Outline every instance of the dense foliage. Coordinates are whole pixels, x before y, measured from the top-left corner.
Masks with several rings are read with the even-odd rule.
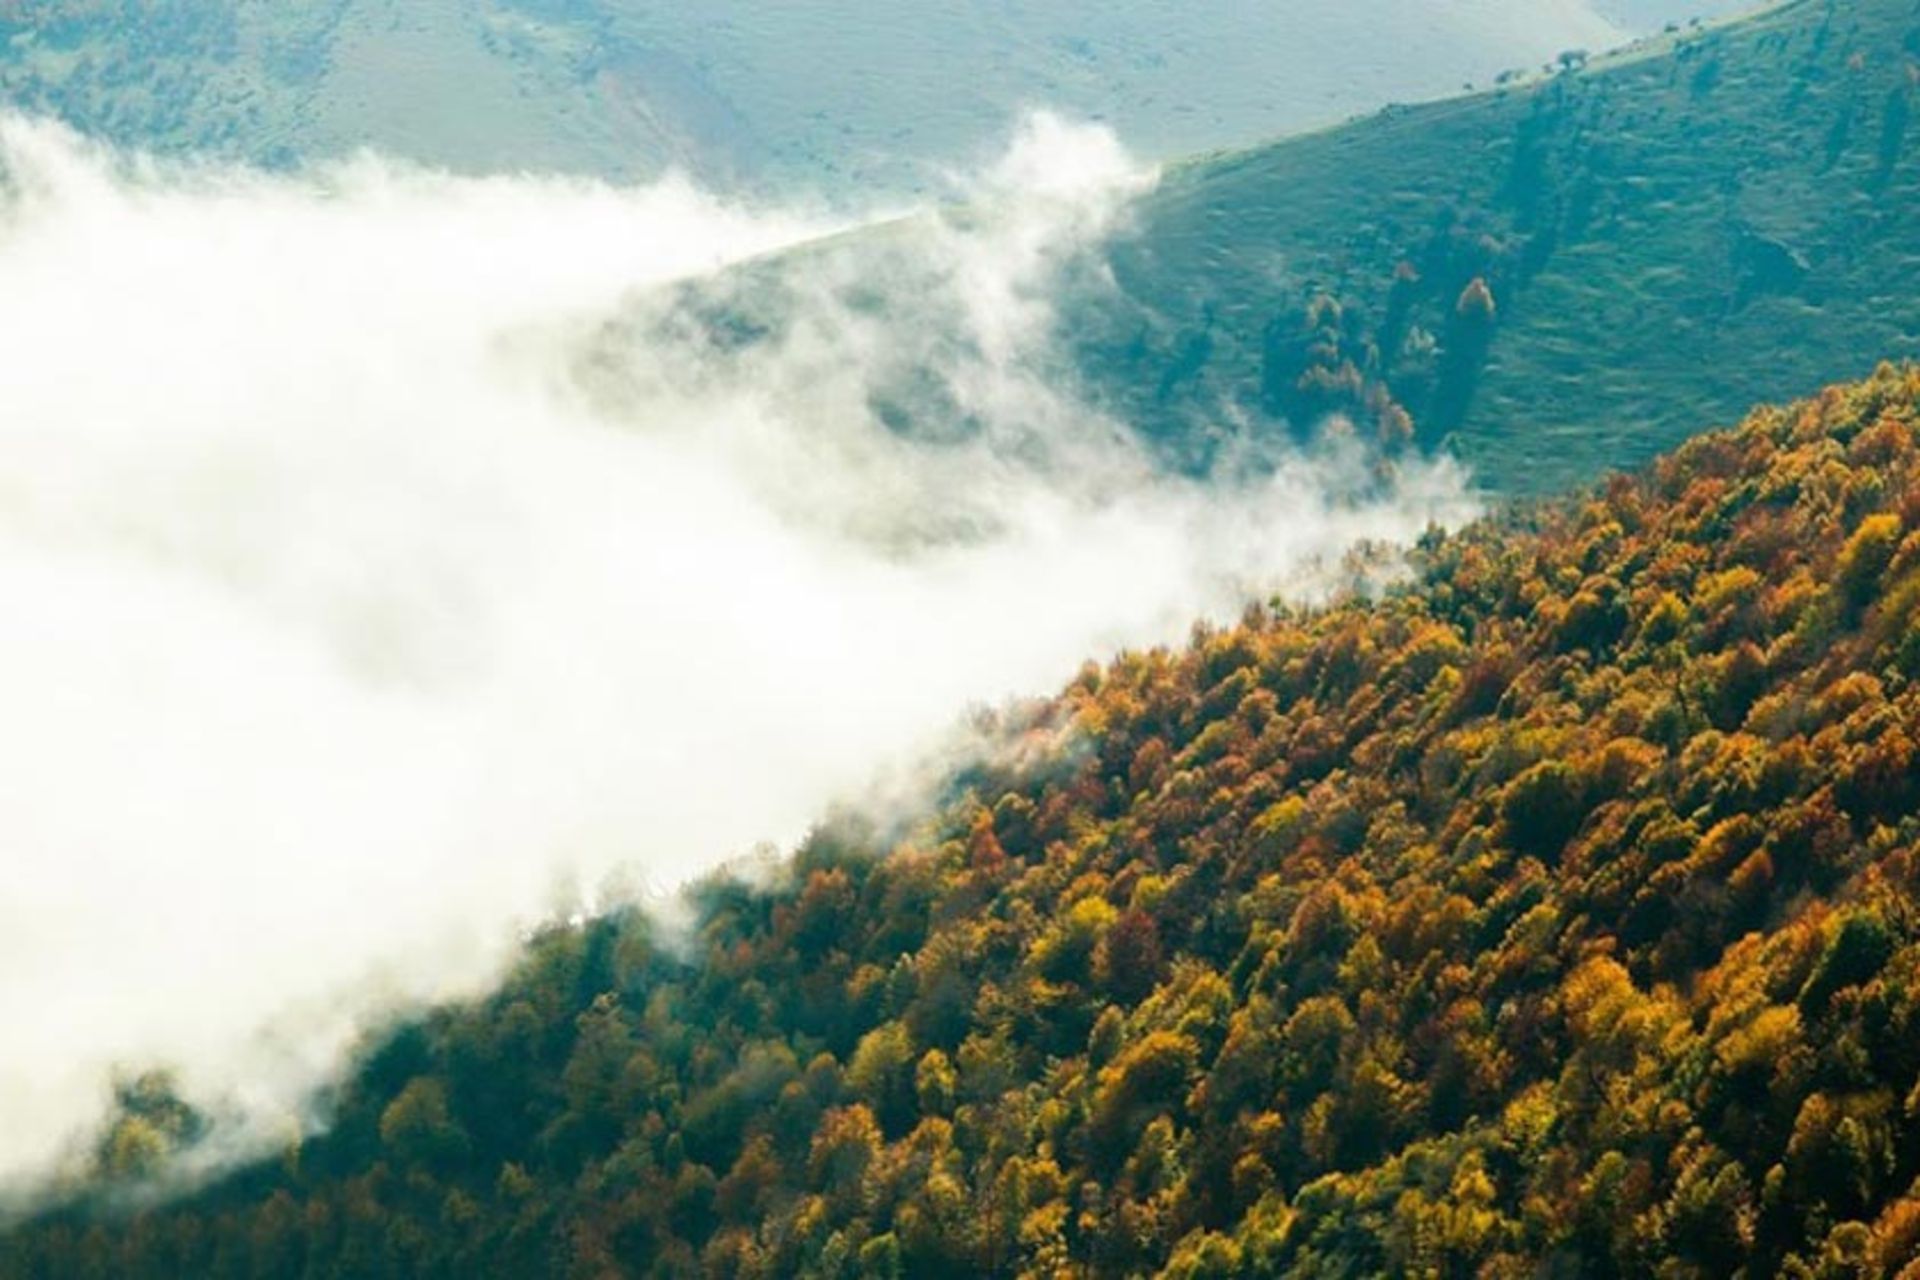
[[[1311,430],[1326,407],[1344,408],[1392,436],[1410,423],[1429,445],[1451,436],[1488,484],[1513,493],[1561,492],[1612,467],[1638,466],[1707,425],[1733,422],[1750,404],[1865,375],[1879,359],[1920,355],[1920,296],[1894,285],[1920,270],[1920,157],[1912,121],[1920,102],[1920,5],[1913,0],[1792,0],[1743,23],[1678,31],[1657,44],[1589,62],[1573,53],[1553,75],[1448,101],[1392,110],[1344,128],[1173,167],[1110,254],[1123,302],[1101,295],[1071,316],[1083,363],[1127,419],[1193,446],[1223,423],[1286,421]]]
[[[1920,639],[1920,371],[1892,370],[1690,444],[1647,473],[1533,515],[1427,540],[1413,581],[1376,599],[1273,612],[1084,674],[1030,721],[1030,749],[967,777],[941,813],[891,842],[853,819],[824,826],[774,885],[704,884],[689,956],[636,914],[550,930],[496,997],[405,1029],[373,1053],[341,1096],[330,1132],[215,1187],[129,1218],[86,1203],[0,1238],[0,1276],[529,1276],[1501,1275],[1870,1277],[1920,1269]],[[194,1122],[158,1080],[132,1083],[99,1156],[103,1180],[136,1175],[192,1136]]]

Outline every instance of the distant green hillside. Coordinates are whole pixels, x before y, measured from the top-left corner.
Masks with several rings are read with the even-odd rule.
[[[1575,47],[1604,48],[1671,18],[1724,9],[1742,0],[1638,0],[1623,23],[1603,18],[1587,0],[1358,0],[1338,6],[1291,0],[1214,7],[1201,22],[1181,0],[1065,0],[1015,7],[992,0],[704,0],[699,4],[638,0],[0,0],[0,102],[49,111],[119,142],[272,161],[328,155],[366,144],[454,168],[561,170],[627,176],[678,163],[710,180],[847,190],[922,186],[940,166],[964,164],[997,143],[1020,110],[1037,105],[1112,123],[1132,144],[1157,157],[1240,143],[1337,120],[1389,101],[1432,97]]]
[[[1731,421],[1755,397],[1783,397],[1920,351],[1920,141],[1910,123],[1920,99],[1920,1],[1799,0],[1741,24],[1704,30],[1548,80],[1379,116],[1349,127],[1173,168],[1111,257],[1126,303],[1080,308],[1068,326],[1096,388],[1113,405],[1165,438],[1206,439],[1237,420],[1311,422],[1336,409],[1392,431],[1403,405],[1428,444],[1452,438],[1494,489],[1542,491],[1651,457],[1703,423]]]
[[[276,165],[348,152],[364,146],[466,171],[524,169],[632,175],[678,161],[712,177],[730,160],[741,131],[725,106],[673,57],[609,43],[586,4],[565,0],[147,0],[0,0],[0,99],[10,106],[50,113],[97,137],[167,153],[188,152]]]

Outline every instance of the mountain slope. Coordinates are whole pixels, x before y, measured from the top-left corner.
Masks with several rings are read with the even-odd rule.
[[[468,170],[525,168],[630,175],[677,163],[711,179],[850,190],[917,186],[996,142],[1015,113],[1038,105],[1113,122],[1131,143],[1156,156],[1257,140],[1400,100],[1436,96],[1509,67],[1537,65],[1567,47],[1605,48],[1627,34],[1577,0],[1463,0],[1440,8],[1411,0],[1365,0],[1336,8],[1290,0],[1215,8],[1202,23],[1172,0],[1014,8],[984,0],[924,0],[878,7],[841,0],[719,0],[695,6],[616,0],[335,0],[297,4],[263,0],[94,0],[84,5],[17,0],[0,6],[0,98],[58,112],[80,127],[124,143],[280,162],[369,145]],[[1658,0],[1676,15],[1703,7]]]
[[[1088,370],[1113,407],[1169,437],[1188,439],[1242,418],[1308,424],[1329,410],[1351,411],[1370,427],[1390,395],[1432,444],[1451,436],[1495,489],[1539,493],[1644,460],[1706,422],[1731,421],[1753,397],[1778,398],[1920,349],[1920,146],[1910,122],[1920,98],[1920,5],[1911,0],[1801,0],[1747,22],[1690,33],[1539,83],[1385,114],[1343,129],[1174,167],[1111,258],[1129,305],[1102,298],[1072,319]]]
[[[1640,478],[1422,546],[1415,580],[1377,600],[1272,615],[1096,670],[1010,727],[1022,748],[957,780],[951,802],[901,836],[846,818],[823,827],[770,887],[711,881],[681,942],[635,915],[550,930],[497,997],[405,1030],[374,1051],[338,1099],[333,1129],[273,1162],[131,1220],[74,1209],[0,1237],[0,1275],[1303,1275],[1895,1276],[1920,1253],[1920,370],[1890,370],[1689,444]],[[196,1129],[159,1077],[129,1082],[98,1159],[103,1178],[137,1178]]]
[[[1595,0],[1593,7],[1600,16],[1628,30],[1646,32],[1658,31],[1665,26],[1730,17],[1760,7],[1749,0],[1704,0],[1700,3],[1675,2],[1671,0]]]

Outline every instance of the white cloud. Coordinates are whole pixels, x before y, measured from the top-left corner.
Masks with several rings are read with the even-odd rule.
[[[1196,615],[1226,616],[1361,536],[1402,537],[1467,510],[1458,475],[1429,469],[1351,501],[1353,460],[1294,459],[1266,478],[1210,485],[1164,476],[1063,389],[1048,357],[1046,285],[1070,249],[1101,232],[1137,181],[1108,137],[1040,118],[978,189],[981,213],[915,219],[775,273],[791,309],[772,338],[726,351],[661,299],[676,280],[726,294],[717,270],[831,231],[807,218],[726,206],[676,181],[634,190],[526,179],[464,180],[397,169],[371,159],[301,178],[151,168],[17,119],[0,126],[8,198],[0,224],[0,1027],[0,1188],[42,1186],[99,1122],[115,1066],[174,1065],[186,1095],[236,1126],[225,1139],[284,1133],[357,1033],[399,1007],[480,990],[558,886],[628,867],[671,885],[763,840],[792,841],[825,806],[949,726],[967,703],[1051,689],[1089,655],[1180,637]],[[876,404],[930,382],[923,401],[969,426],[936,439],[888,430]]]

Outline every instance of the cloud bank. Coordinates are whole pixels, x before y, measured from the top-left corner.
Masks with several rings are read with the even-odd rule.
[[[1197,616],[1229,616],[1361,538],[1403,539],[1469,510],[1459,475],[1414,469],[1385,485],[1332,453],[1208,482],[1162,475],[1120,429],[1081,407],[1049,354],[1047,294],[1142,183],[1108,136],[1039,117],[970,188],[974,213],[922,216],[763,268],[763,256],[841,229],[800,215],[726,205],[677,180],[632,190],[527,178],[457,179],[364,160],[300,177],[156,167],[19,119],[0,129],[0,929],[0,1198],[18,1202],[67,1170],[101,1124],[115,1069],[168,1065],[230,1146],[285,1138],[358,1035],[398,1009],[480,991],[558,891],[624,868],[671,886],[763,841],[792,842],[828,804],[924,746],[972,703],[1050,690],[1090,655],[1179,638]],[[742,339],[742,307],[781,307]]]

